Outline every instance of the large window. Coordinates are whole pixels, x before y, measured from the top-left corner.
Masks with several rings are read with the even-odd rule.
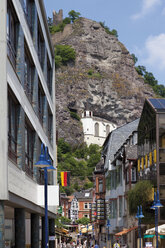
[[[53,126],[53,116],[51,112],[49,106],[48,108],[48,137],[51,143],[52,143],[53,133],[52,124]]]
[[[23,8],[27,23],[29,27],[31,33],[32,35],[32,7],[34,3],[32,0],[23,0]]]
[[[45,45],[43,35],[41,29],[40,23],[39,23],[39,19],[38,20],[39,25],[38,26],[38,56],[42,69],[44,68],[44,63],[45,49]]]
[[[13,6],[8,3],[7,10],[7,46],[7,53],[10,60],[14,68],[16,69],[16,59],[17,41],[17,29],[18,21],[16,17],[16,14],[14,10]]]
[[[15,162],[17,162],[17,142],[18,126],[18,122],[19,106],[17,102],[10,92],[8,95],[8,154],[11,159]]]
[[[38,93],[38,111],[39,117],[41,124],[43,124],[44,112],[44,107],[45,97],[44,92],[42,88],[40,83],[39,82]]]
[[[32,62],[32,60],[30,56],[29,52],[27,48],[27,46],[25,46],[25,52],[24,69],[24,86],[25,92],[30,102],[32,103],[33,91],[34,75],[34,66]]]
[[[47,83],[50,95],[52,92],[52,70],[49,59],[48,54],[47,57]]]
[[[34,131],[31,126],[28,120],[26,120],[25,127],[25,170],[28,175],[33,176],[33,160],[34,144]]]

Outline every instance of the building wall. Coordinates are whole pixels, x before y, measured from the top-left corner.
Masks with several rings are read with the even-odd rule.
[[[82,118],[81,120],[83,125],[84,139],[84,140],[87,144],[88,145],[93,144],[97,144],[100,146],[102,146],[108,134],[108,133],[115,129],[117,126],[114,124],[104,119],[98,118],[99,117],[94,117],[92,111],[84,111],[83,115],[82,113]],[[98,131],[96,134],[96,125],[98,125]],[[109,132],[108,131],[107,133],[106,127],[109,126]]]
[[[16,1],[11,1],[12,7],[16,14],[12,14],[15,18],[17,14],[17,25],[16,23],[17,33],[16,68],[12,64],[10,56],[7,56],[8,40],[6,36],[7,1],[2,1],[1,8],[2,15],[0,17],[1,22],[0,37],[0,50],[1,54],[0,61],[1,86],[0,97],[1,105],[0,103],[1,112],[3,117],[0,121],[0,152],[1,150],[0,164],[4,166],[0,166],[0,184],[2,183],[0,190],[0,199],[9,199],[9,192],[12,193],[36,203],[39,196],[37,187],[38,181],[38,173],[36,168],[32,168],[34,173],[32,177],[28,176],[25,170],[25,118],[27,118],[30,125],[35,134],[34,154],[33,158],[35,163],[38,159],[39,152],[39,140],[48,146],[50,156],[54,165],[56,164],[55,117],[55,90],[54,73],[55,75],[53,52],[50,46],[50,38],[47,37],[47,33],[45,21],[43,17],[43,11],[42,1],[34,1],[33,9],[32,9],[34,17],[33,36],[29,28],[23,8],[21,5],[21,1],[15,0]],[[8,156],[8,96],[7,98],[9,87],[20,108],[17,138],[17,165]],[[26,94],[24,81],[25,77],[25,57],[25,40],[28,51],[28,55],[33,65],[34,69],[33,100],[31,104]],[[37,32],[38,20],[39,20],[45,46],[44,52],[45,56],[44,66],[41,67],[37,51]],[[45,96],[44,114],[43,117],[43,126],[38,117],[38,88],[39,80]],[[49,139],[47,126],[48,120],[47,110],[48,106],[52,114],[52,140]],[[51,95],[47,83],[47,58],[49,59],[50,63],[52,78],[51,82],[52,91]],[[56,176],[56,172],[53,172],[51,176],[49,176],[51,183],[57,183]]]

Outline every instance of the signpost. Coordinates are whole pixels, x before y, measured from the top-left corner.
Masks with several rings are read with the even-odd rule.
[[[113,246],[113,248],[120,248],[120,244],[119,243],[115,243]]]

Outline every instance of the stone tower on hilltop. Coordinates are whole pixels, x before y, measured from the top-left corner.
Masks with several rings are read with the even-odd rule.
[[[53,25],[57,25],[63,21],[63,11],[61,8],[58,13],[55,11],[53,11]]]

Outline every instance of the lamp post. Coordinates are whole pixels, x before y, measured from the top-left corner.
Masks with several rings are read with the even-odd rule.
[[[138,205],[137,209],[137,213],[135,217],[136,218],[138,219],[138,234],[140,241],[140,248],[141,248],[141,219],[145,217],[144,216],[142,212],[142,207],[140,204],[140,208]]]
[[[48,148],[46,146],[44,152],[44,146],[45,145],[41,144],[41,153],[39,159],[39,161],[33,166],[38,167],[44,169],[44,192],[45,208],[45,248],[48,248],[48,205],[47,186],[48,185],[47,172],[50,171],[55,170],[55,169],[51,164],[51,163],[48,152]]]
[[[155,228],[156,242],[156,248],[158,248],[158,208],[162,207],[164,206],[160,203],[159,194],[159,190],[157,190],[157,195],[156,197],[156,192],[154,192],[154,201],[152,207],[150,208],[155,210]]]
[[[107,223],[108,237],[108,243],[110,247],[110,236],[109,229],[111,225],[110,224],[110,219],[107,219]]]

